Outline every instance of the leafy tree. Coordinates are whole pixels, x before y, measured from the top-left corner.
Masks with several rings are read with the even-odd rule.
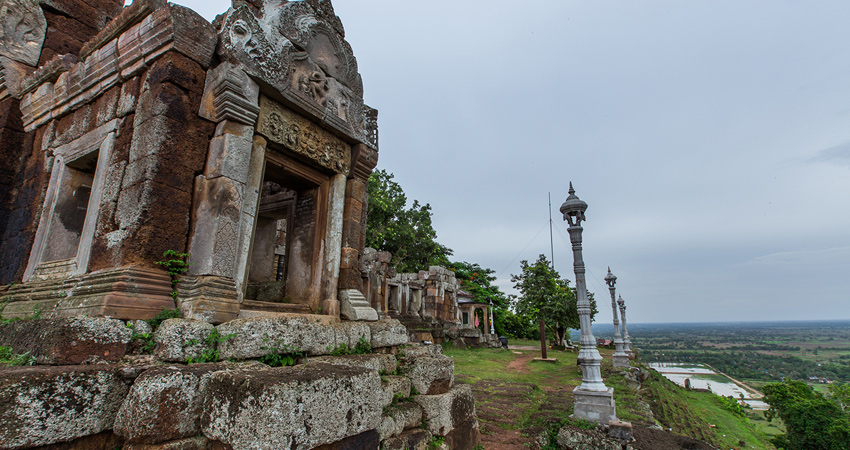
[[[496,279],[494,270],[487,268],[482,268],[478,263],[458,262],[452,262],[446,267],[453,271],[462,289],[474,296],[476,300],[482,303],[493,303],[494,328],[497,334],[507,336],[520,337],[513,333],[521,328],[520,321],[531,322],[526,318],[521,318],[513,314],[509,308],[511,299],[496,286],[492,284]],[[505,327],[509,319],[511,321],[512,331]]]
[[[393,266],[400,272],[412,272],[426,269],[431,265],[445,265],[449,263],[448,256],[452,255],[452,250],[436,242],[436,233],[431,224],[432,214],[430,204],[420,205],[418,201],[414,200],[411,207],[407,209],[407,198],[399,184],[393,180],[393,175],[383,170],[375,170],[368,179],[368,216],[366,230],[366,246],[393,253]]]
[[[569,287],[569,281],[561,278],[559,273],[553,269],[552,265],[542,253],[534,264],[529,264],[527,260],[521,260],[522,273],[511,278],[521,295],[515,301],[516,314],[530,317],[537,321],[543,320],[559,344],[565,342],[567,330],[571,328],[577,329],[580,327],[575,290]],[[588,293],[593,315],[597,312],[592,296]]]
[[[804,382],[797,380],[789,380],[782,383],[772,383],[764,386],[763,391],[765,395],[764,400],[771,406],[766,415],[769,420],[778,415],[786,425],[786,434],[774,437],[770,441],[778,448],[789,450],[850,450],[850,416],[842,410],[839,405],[815,391]]]
[[[843,384],[841,385],[834,383],[828,386],[828,392],[829,398],[833,400],[845,413],[850,413],[850,384]]]

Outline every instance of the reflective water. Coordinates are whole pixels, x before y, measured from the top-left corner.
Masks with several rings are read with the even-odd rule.
[[[755,410],[766,410],[769,406],[761,400],[762,394],[742,387],[726,376],[717,373],[709,367],[700,364],[670,363],[650,363],[649,366],[661,373],[668,379],[684,387],[686,379],[690,379],[691,388],[698,389],[707,389],[718,395],[732,397],[738,399],[743,395],[744,402]]]

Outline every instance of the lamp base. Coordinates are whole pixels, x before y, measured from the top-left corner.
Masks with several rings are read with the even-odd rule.
[[[573,417],[592,421],[603,424],[607,424],[612,420],[617,420],[616,413],[615,402],[613,398],[613,393],[614,389],[609,387],[607,391],[588,391],[577,388],[573,390],[573,395],[575,400]]]

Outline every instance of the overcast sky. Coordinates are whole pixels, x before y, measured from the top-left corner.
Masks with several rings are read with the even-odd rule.
[[[378,167],[393,173],[410,199],[432,204],[438,241],[454,250],[454,259],[475,262],[495,270],[505,291],[512,292],[509,275],[519,273],[519,261],[550,253],[547,196],[551,191],[555,268],[574,281],[568,234],[558,211],[572,180],[578,196],[589,204],[584,231],[584,252],[589,288],[600,302],[600,322],[610,321],[610,298],[603,280],[608,265],[618,277],[617,289],[626,301],[630,323],[819,319],[850,319],[850,48],[849,1],[519,1],[469,1],[335,0],[334,5],[359,64],[367,104],[379,110],[380,153]],[[180,1],[210,20],[230,6],[225,0]]]

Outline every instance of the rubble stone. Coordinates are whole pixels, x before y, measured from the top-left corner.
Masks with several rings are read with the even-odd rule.
[[[424,416],[427,421],[426,429],[437,436],[446,436],[454,429],[460,427],[470,420],[478,421],[475,412],[475,406],[473,394],[469,385],[462,384],[452,387],[450,391],[444,394],[434,395],[416,395],[411,398],[423,408]]]
[[[622,445],[621,441],[607,437],[603,434],[594,430],[586,430],[570,427],[563,427],[559,432],[557,438],[558,445],[563,448],[567,448],[575,450],[622,450]]]
[[[384,374],[395,373],[397,366],[397,360],[393,355],[376,353],[376,354],[351,355],[335,356],[323,356],[309,359],[312,362],[325,362],[331,364],[365,368],[374,370]]]
[[[388,319],[375,322],[371,322],[368,324],[371,330],[371,344],[372,348],[377,348],[395,346],[406,344],[409,342],[408,331],[397,319]]]
[[[29,353],[36,358],[38,364],[49,365],[75,365],[94,358],[104,361],[119,361],[126,352],[133,333],[122,321],[101,317],[76,316],[71,318],[26,320],[16,321],[0,327],[0,345],[9,346],[17,353]]]
[[[377,428],[381,419],[380,396],[380,378],[374,370],[318,363],[310,363],[296,366],[253,371],[223,371],[212,374],[208,382],[201,420],[203,434],[236,448],[271,449],[282,448],[304,450],[327,444]]]
[[[454,363],[453,359],[444,355],[412,355],[404,356],[400,361],[400,367],[405,375],[410,378],[413,388],[419,393],[429,395],[433,395],[446,393],[452,385],[454,381]]]
[[[214,327],[207,322],[198,320],[173,318],[165,320],[154,333],[154,338],[157,345],[154,351],[155,356],[163,361],[176,362],[184,362],[191,358],[196,358],[211,347],[207,340]]]
[[[0,373],[0,442],[6,448],[23,448],[69,441],[82,437],[96,434],[112,428],[116,414],[129,389],[116,366],[93,365],[53,367],[47,366],[1,368]]]
[[[199,423],[201,400],[203,393],[200,388],[202,378],[211,372],[223,369],[223,364],[197,364],[188,366],[173,366],[159,367],[145,371],[135,382],[117,414],[114,427],[115,433],[123,437],[130,443],[154,444],[194,436],[200,433]]]

